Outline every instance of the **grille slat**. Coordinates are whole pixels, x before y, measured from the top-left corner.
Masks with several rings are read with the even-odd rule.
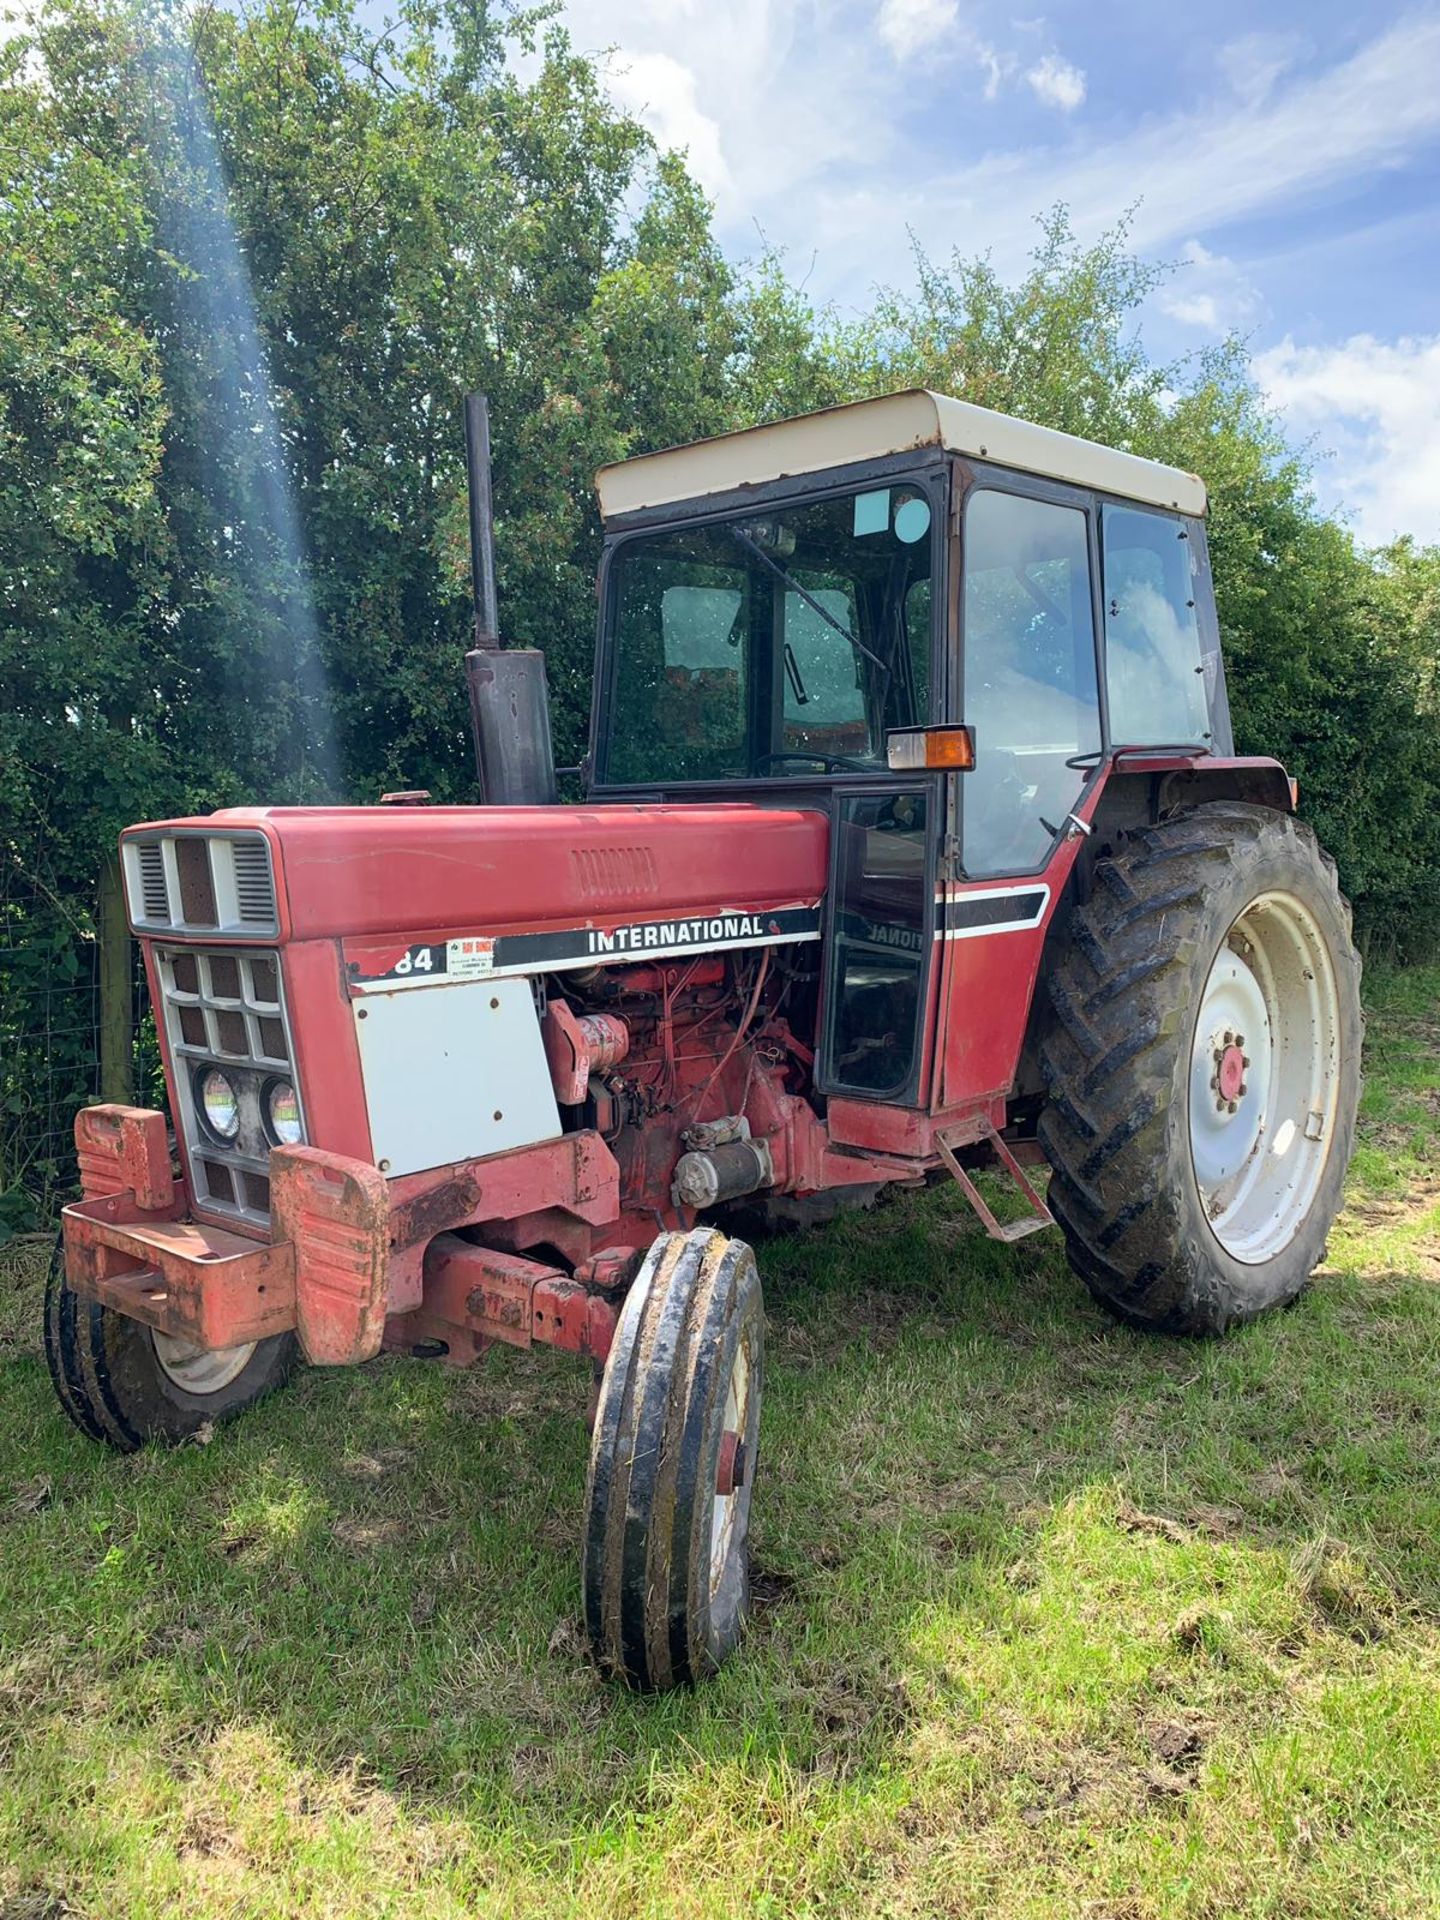
[[[276,897],[268,846],[262,841],[238,841],[232,843],[236,894],[240,919],[244,924],[276,925]]]
[[[169,923],[170,916],[165,874],[163,849],[159,841],[140,843],[137,848],[141,895],[145,921],[163,926]]]

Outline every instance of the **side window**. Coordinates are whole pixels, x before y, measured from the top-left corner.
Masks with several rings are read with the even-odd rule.
[[[1043,863],[1083,785],[1084,772],[1068,763],[1100,749],[1095,643],[1086,516],[1078,509],[986,488],[972,494],[965,511],[963,555],[964,720],[976,731],[976,768],[962,777],[962,857],[967,876],[1027,872]]]
[[[1105,630],[1111,739],[1117,745],[1197,745],[1209,739],[1208,708],[1193,576],[1200,563],[1184,525],[1167,515],[1128,508],[1106,507],[1103,512]]]

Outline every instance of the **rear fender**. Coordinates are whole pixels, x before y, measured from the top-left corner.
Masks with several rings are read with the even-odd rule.
[[[1072,909],[1089,898],[1096,864],[1113,850],[1124,834],[1155,824],[1165,816],[1210,802],[1235,800],[1293,813],[1297,794],[1281,762],[1267,757],[1222,757],[1191,753],[1166,753],[1147,750],[1116,754],[1091,817],[1091,828],[1048,926],[1016,1078],[1014,1102],[1022,1111],[1012,1116],[1026,1132],[1033,1117],[1035,1100],[1044,1087],[1037,1054],[1050,1013],[1049,979],[1059,954],[1069,945]]]

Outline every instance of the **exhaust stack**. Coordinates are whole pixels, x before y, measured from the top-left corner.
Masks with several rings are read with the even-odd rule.
[[[543,653],[537,649],[503,649],[500,643],[495,579],[488,400],[482,394],[471,394],[464,401],[470,524],[472,585],[475,611],[474,645],[464,658],[482,804],[494,805],[553,805],[557,800],[548,693]]]

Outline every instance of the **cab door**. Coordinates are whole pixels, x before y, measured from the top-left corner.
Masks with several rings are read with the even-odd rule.
[[[936,1105],[949,1109],[1006,1094],[1015,1075],[1046,929],[1084,833],[1080,822],[1099,777],[1103,734],[1097,666],[1094,509],[1088,495],[996,475],[977,479],[965,499],[960,528],[959,656],[951,675],[959,689],[956,716],[974,730],[975,766],[955,779],[950,854],[941,888],[942,986]]]
[[[937,786],[930,780],[836,793],[832,820],[832,874],[825,942],[826,970],[819,1081],[822,1091],[904,1105],[924,1104],[920,1094],[935,941]]]

